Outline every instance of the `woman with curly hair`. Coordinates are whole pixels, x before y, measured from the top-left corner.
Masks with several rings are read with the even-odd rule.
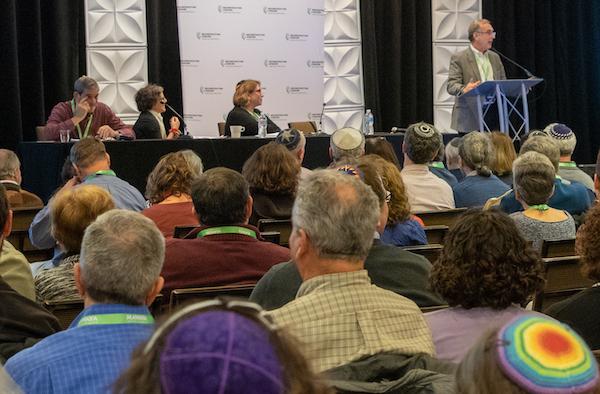
[[[600,315],[597,311],[600,303],[600,205],[597,204],[586,213],[585,223],[579,228],[576,238],[576,252],[580,257],[581,270],[584,275],[596,283],[591,287],[582,291],[563,301],[554,304],[545,311],[549,315],[572,326],[583,338],[592,349],[600,349]]]
[[[373,163],[377,168],[377,172],[381,175],[384,186],[387,193],[389,212],[386,226],[384,231],[381,235],[381,241],[384,243],[399,246],[406,246],[427,244],[427,240],[422,221],[418,218],[410,213],[411,209],[401,176],[399,169],[392,163],[374,154],[363,156],[358,163]]]
[[[257,149],[244,164],[242,174],[250,186],[250,192],[253,199],[253,211],[249,221],[251,225],[257,225],[258,219],[290,219],[300,173],[300,165],[297,159],[283,146],[273,141]]]
[[[166,130],[162,114],[166,112],[166,106],[167,100],[164,94],[164,87],[154,84],[149,84],[138,91],[135,96],[135,100],[138,110],[141,112],[133,127],[137,139],[174,139],[179,137],[180,133],[180,120],[175,115],[169,119],[170,129]]]
[[[456,362],[460,361],[468,349],[477,339],[486,330],[511,318],[528,312],[522,308],[544,284],[543,264],[539,255],[520,234],[513,221],[504,213],[492,210],[486,211],[471,210],[462,215],[447,234],[444,246],[439,258],[433,266],[429,280],[432,289],[448,302],[449,308],[429,313],[425,317],[431,329],[437,355],[441,359]]]
[[[191,186],[193,182],[203,171],[203,165],[199,156],[191,150],[182,150],[184,151],[173,152],[163,156],[149,175],[147,180],[146,191],[146,196],[151,206],[142,211],[143,215],[154,221],[165,237],[173,237],[174,226],[198,225],[198,220],[193,211],[193,205],[191,195]]]
[[[134,352],[130,366],[115,383],[114,392],[119,394],[140,393],[154,394],[167,393],[224,393],[298,394],[302,393],[315,394],[334,393],[317,376],[311,369],[308,362],[300,351],[298,343],[284,331],[273,324],[258,305],[247,301],[216,299],[188,305],[176,312],[159,325],[153,335]]]

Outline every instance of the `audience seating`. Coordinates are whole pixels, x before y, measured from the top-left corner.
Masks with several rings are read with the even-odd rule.
[[[425,257],[433,264],[435,263],[439,256],[443,247],[439,244],[430,244],[426,245],[422,245],[402,247],[402,249],[413,253],[421,255]]]
[[[571,239],[552,241],[543,241],[541,253],[543,258],[572,256],[576,255],[575,248],[575,238]]]
[[[188,301],[210,299],[220,296],[230,296],[248,299],[255,286],[255,282],[250,284],[240,284],[220,286],[202,287],[198,288],[176,289],[171,291],[169,303],[169,310],[171,311],[179,305]]]
[[[537,311],[541,311],[555,303],[563,300],[584,289],[593,285],[593,281],[583,277],[580,271],[579,262],[579,256],[569,256],[565,257],[560,257],[544,258],[545,272],[546,283],[544,289],[536,294],[533,304],[533,309]]]
[[[303,134],[310,134],[317,133],[318,129],[316,123],[313,121],[303,121],[301,122],[289,122],[288,125],[289,128],[294,128],[298,130],[303,132]]]
[[[60,325],[63,330],[68,328],[71,323],[84,308],[84,304],[83,300],[62,300],[60,301],[44,301],[43,304],[49,312],[51,312],[58,320]]]
[[[272,219],[260,219],[257,224],[257,228],[261,234],[265,232],[280,232],[280,239],[279,244],[282,246],[289,247],[289,238],[291,233],[292,227],[291,220],[287,219],[286,220]]]
[[[193,225],[191,226],[175,226],[173,236],[175,238],[181,239],[186,237],[190,232],[199,227],[200,226]]]
[[[449,307],[450,306],[445,304],[443,305],[437,305],[424,307],[420,307],[421,312],[424,313],[433,312],[438,310],[445,309]]]
[[[219,136],[224,136],[225,134],[225,122],[219,122],[217,123]]]
[[[446,225],[433,225],[431,226],[425,226],[424,229],[427,239],[428,244],[439,244],[443,245],[445,237],[450,228]]]
[[[280,233],[275,231],[268,231],[266,232],[261,232],[260,234],[262,238],[266,241],[279,245],[280,245]]]
[[[598,363],[600,364],[600,349],[596,349],[598,350],[592,350],[592,352]]]
[[[450,227],[457,219],[461,215],[466,212],[467,208],[457,208],[453,209],[434,211],[415,213],[423,222],[425,226],[445,225]]]
[[[12,245],[26,256],[29,262],[43,261],[51,259],[53,254],[53,249],[40,250],[34,247],[29,240],[28,230],[31,223],[36,214],[40,211],[41,207],[39,208],[12,208],[13,214],[13,223],[11,233],[7,239]]]

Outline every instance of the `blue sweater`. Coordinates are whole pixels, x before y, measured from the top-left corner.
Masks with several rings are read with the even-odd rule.
[[[494,175],[493,174],[488,177],[478,175],[467,176],[453,188],[455,203],[456,207],[474,207],[483,206],[489,198],[500,196],[510,189],[508,185],[507,185]]]

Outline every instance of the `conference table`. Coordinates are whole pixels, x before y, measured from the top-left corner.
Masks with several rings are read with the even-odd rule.
[[[203,138],[168,140],[105,141],[106,148],[111,160],[111,167],[121,179],[126,180],[144,194],[147,176],[162,156],[168,153],[185,149],[191,149],[201,157],[205,169],[222,166],[241,171],[244,163],[257,148],[273,140],[273,138],[243,137],[238,139],[226,138]],[[22,142],[19,146],[18,153],[22,163],[23,188],[38,195],[46,202],[61,184],[61,170],[73,143],[49,142]],[[330,162],[329,153],[329,135],[308,135],[303,166],[312,169],[328,166]],[[400,160],[402,159],[401,147],[403,138],[402,134],[376,133],[372,137],[382,137],[391,142]]]

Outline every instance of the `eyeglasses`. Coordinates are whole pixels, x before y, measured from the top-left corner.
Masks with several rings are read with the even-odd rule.
[[[497,37],[496,36],[496,31],[492,30],[488,30],[490,31],[476,31],[477,33],[489,35],[493,38]]]
[[[385,201],[386,203],[390,203],[392,198],[392,193],[390,191],[386,190],[384,190],[385,192]]]
[[[158,327],[144,347],[143,354],[148,354],[150,350],[154,347],[156,343],[171,326],[178,323],[184,316],[200,312],[204,310],[216,307],[221,307],[226,310],[254,316],[265,328],[272,332],[276,332],[278,328],[266,313],[259,305],[249,301],[223,298],[219,297],[212,300],[190,304],[171,315],[165,322]]]
[[[260,89],[257,89],[253,92],[258,93],[262,93],[262,89],[258,88]]]

